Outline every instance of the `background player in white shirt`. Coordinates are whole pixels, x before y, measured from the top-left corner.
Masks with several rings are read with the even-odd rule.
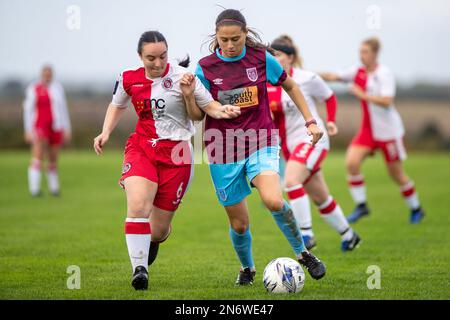
[[[358,66],[336,73],[323,73],[322,77],[328,81],[336,81],[353,82],[350,91],[354,96],[361,100],[362,112],[362,120],[360,129],[347,150],[346,163],[350,192],[356,205],[355,209],[347,219],[351,222],[355,222],[360,218],[369,214],[369,209],[367,205],[366,190],[361,168],[362,162],[378,148],[382,151],[389,174],[394,181],[399,185],[402,194],[411,211],[410,223],[418,223],[424,218],[424,212],[421,207],[413,182],[405,173],[402,163],[406,158],[406,151],[403,143],[404,129],[401,119],[393,103],[396,89],[394,76],[388,68],[378,63],[378,55],[380,48],[380,41],[376,38],[370,38],[362,42],[360,49],[360,57],[362,66]]]
[[[229,119],[240,115],[240,107],[224,106],[214,100],[199,80],[192,87],[181,83],[183,75],[189,71],[181,66],[173,66],[168,63],[168,45],[163,35],[155,30],[143,33],[138,44],[138,53],[144,66],[135,70],[124,71],[120,76],[114,88],[113,97],[106,114],[102,132],[94,140],[94,150],[101,155],[104,146],[131,100],[139,119],[138,119],[135,132],[131,134],[126,143],[120,184],[126,190],[127,204],[127,217],[125,223],[126,240],[133,271],[132,286],[137,290],[144,290],[148,288],[148,266],[155,260],[160,242],[166,240],[171,231],[171,221],[189,185],[194,167],[192,157],[190,139],[194,133],[194,126],[188,115],[189,111],[199,107],[212,117],[217,118]],[[188,59],[179,63],[185,66],[189,63]]]
[[[324,134],[321,140],[313,146],[311,142],[311,138],[307,133],[305,121],[287,94],[273,86],[268,88],[270,99],[271,108],[274,115],[274,121],[280,131],[281,143],[284,157],[287,161],[285,173],[285,188],[298,224],[301,229],[304,242],[308,249],[312,249],[316,244],[312,229],[311,210],[308,195],[311,197],[325,221],[342,236],[341,250],[346,251],[352,250],[360,243],[360,238],[349,225],[340,207],[330,194],[320,167],[321,163],[325,158],[330,148],[329,135],[335,135],[338,131],[334,121],[337,104],[334,93],[317,74],[300,68],[301,64],[298,50],[293,41],[289,36],[284,35],[274,40],[271,45],[276,57],[286,71],[300,88],[314,118]],[[326,128],[318,114],[315,103],[317,101],[326,101],[328,117]]]
[[[31,145],[32,157],[28,171],[29,192],[33,196],[37,196],[41,195],[41,179],[42,161],[46,155],[48,159],[47,180],[50,193],[55,196],[60,195],[60,186],[57,167],[59,150],[62,144],[69,141],[71,137],[71,127],[65,94],[62,85],[53,79],[53,71],[51,66],[46,65],[42,68],[41,75],[41,79],[32,83],[27,87],[25,99],[23,103],[24,119],[24,135],[25,141]]]

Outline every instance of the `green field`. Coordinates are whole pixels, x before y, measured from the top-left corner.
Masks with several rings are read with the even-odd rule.
[[[157,262],[150,268],[150,286],[147,292],[136,292],[130,285],[131,270],[123,233],[126,208],[124,193],[117,185],[122,159],[121,152],[107,150],[103,157],[96,157],[93,152],[66,151],[62,155],[60,165],[62,185],[62,197],[54,198],[45,193],[43,198],[32,199],[27,193],[26,172],[29,154],[25,152],[0,152],[0,299],[450,299],[450,156],[446,154],[412,154],[406,164],[407,171],[414,179],[427,215],[421,225],[410,225],[408,221],[409,213],[397,187],[390,181],[379,156],[366,162],[364,169],[368,186],[368,194],[372,215],[356,224],[355,228],[364,240],[358,251],[343,254],[340,250],[340,237],[324,223],[314,208],[313,218],[318,247],[315,252],[327,265],[327,276],[318,282],[308,276],[301,294],[287,295],[271,295],[265,292],[261,279],[264,266],[275,257],[294,256],[268,211],[263,208],[256,194],[249,198],[255,262],[258,270],[256,283],[251,287],[235,288],[234,283],[239,266],[229,239],[226,215],[216,200],[207,165],[197,165],[193,183],[174,219],[174,231],[168,241],[161,246]],[[324,170],[333,194],[347,213],[353,206],[346,186],[343,154],[333,153],[327,159]],[[371,264],[381,268],[381,290],[368,290],[366,283],[369,274],[365,272]],[[68,290],[66,284],[69,275],[66,271],[71,264],[81,268],[81,290]]]

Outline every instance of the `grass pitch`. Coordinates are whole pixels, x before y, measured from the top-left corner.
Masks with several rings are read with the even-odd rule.
[[[307,276],[302,293],[289,295],[272,295],[265,292],[262,282],[262,270],[271,259],[284,256],[293,257],[291,250],[268,211],[264,209],[256,193],[249,197],[250,216],[257,276],[255,284],[250,287],[237,288],[233,285],[240,265],[229,240],[226,214],[216,200],[207,165],[196,165],[193,183],[174,219],[174,230],[169,240],[161,245],[158,259],[150,270],[150,286],[147,292],[136,292],[130,285],[131,270],[123,233],[126,205],[124,193],[117,184],[121,168],[122,152],[107,150],[102,157],[95,156],[94,152],[67,151],[62,153],[60,164],[62,194],[60,198],[51,197],[45,191],[42,198],[33,199],[27,194],[26,170],[29,159],[29,152],[0,152],[0,299],[295,299],[450,299],[450,154],[412,154],[405,164],[407,172],[414,180],[427,215],[421,225],[409,225],[409,212],[396,186],[389,179],[380,156],[367,160],[364,166],[371,216],[363,219],[354,226],[363,239],[361,247],[354,252],[344,253],[340,252],[340,237],[321,218],[314,207],[313,220],[318,247],[314,252],[327,266],[327,276],[318,282]],[[331,192],[347,213],[354,207],[346,186],[343,154],[331,152],[323,167]],[[67,289],[67,267],[77,265],[81,271],[81,289],[73,290]],[[369,290],[367,286],[367,268],[372,265],[379,266],[381,273],[381,288]]]

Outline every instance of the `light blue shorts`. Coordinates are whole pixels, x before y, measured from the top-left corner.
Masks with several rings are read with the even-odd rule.
[[[249,185],[257,175],[265,171],[273,171],[279,174],[279,146],[270,146],[261,149],[255,152],[248,157],[241,161],[233,163],[217,164],[210,164],[209,166],[216,193],[220,203],[224,206],[229,206],[237,204],[251,193]]]

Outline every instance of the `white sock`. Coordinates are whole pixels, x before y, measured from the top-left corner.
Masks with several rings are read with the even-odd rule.
[[[50,192],[54,193],[58,193],[59,191],[59,183],[58,172],[56,168],[51,168],[53,169],[49,169],[47,173],[47,179],[48,185]]]
[[[314,235],[312,229],[312,224],[311,211],[309,199],[304,189],[302,183],[285,189],[286,190],[290,203],[292,210],[298,226],[301,230],[302,235],[308,236],[312,237]]]
[[[133,272],[137,266],[143,266],[148,270],[148,255],[150,246],[151,236],[151,230],[150,226],[149,219],[145,218],[126,218],[125,226],[125,230],[126,240],[127,245]]]
[[[318,206],[321,215],[328,224],[334,229],[341,234],[342,240],[350,240],[353,235],[353,231],[343,213],[340,207],[333,198],[332,196],[329,196],[327,200],[322,204]]]
[[[410,181],[403,186],[402,185],[400,189],[405,200],[405,201],[410,208],[411,210],[415,210],[419,208],[420,204],[417,193],[415,190],[414,183]]]
[[[37,159],[33,159],[31,164],[28,169],[28,178],[29,192],[33,195],[35,195],[39,193],[41,189],[41,172],[40,167],[41,165],[39,160]]]
[[[349,191],[354,201],[357,205],[359,204],[366,203],[367,199],[366,194],[366,189],[363,175],[357,175],[355,176],[348,176]]]

